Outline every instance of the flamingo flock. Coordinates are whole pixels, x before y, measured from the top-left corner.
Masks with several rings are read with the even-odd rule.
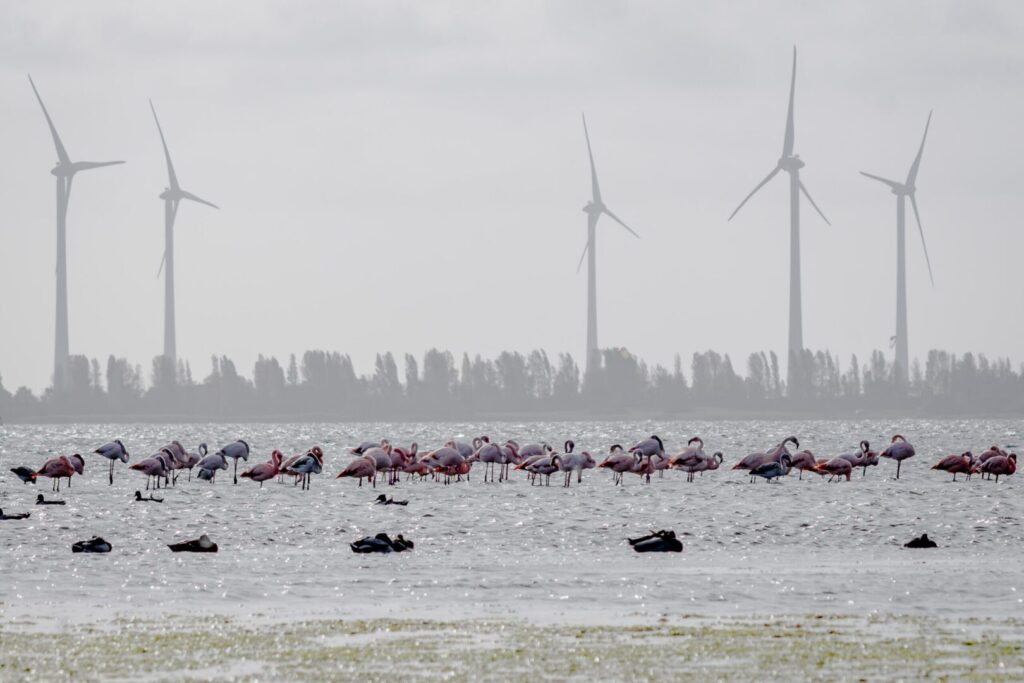
[[[564,489],[582,483],[584,470],[609,470],[613,485],[622,486],[631,474],[648,485],[656,472],[661,479],[667,470],[684,472],[687,482],[719,469],[725,461],[722,451],[706,452],[703,438],[694,435],[677,453],[668,452],[662,438],[655,434],[627,448],[614,443],[600,459],[586,449],[578,449],[573,439],[564,440],[560,449],[544,441],[522,444],[510,438],[501,443],[484,434],[470,440],[452,439],[433,449],[421,449],[415,441],[407,447],[395,445],[389,439],[369,440],[347,449],[352,458],[334,478],[356,480],[359,486],[395,485],[403,479],[429,479],[446,485],[469,480],[474,467],[482,470],[484,483],[503,483],[520,471],[531,485],[549,486],[553,474]],[[146,490],[174,486],[185,469],[190,482],[194,468],[200,481],[215,483],[218,471],[227,470],[233,460],[235,485],[240,478],[260,484],[291,477],[294,485],[308,491],[312,476],[324,472],[325,454],[319,445],[288,457],[280,450],[273,450],[267,460],[238,473],[238,460],[248,461],[252,451],[248,443],[240,438],[211,453],[204,442],[192,453],[179,441],[171,441],[149,456],[127,466],[146,477]],[[897,433],[879,453],[864,439],[855,451],[821,459],[802,446],[795,435],[741,458],[730,469],[747,473],[752,483],[759,478],[774,484],[795,472],[801,480],[805,472],[828,478],[828,482],[850,481],[855,470],[860,469],[862,478],[884,458],[896,462],[895,480],[901,477],[902,462],[916,455],[914,446]],[[971,451],[944,456],[930,469],[969,479],[976,474],[996,482],[1016,472],[1017,455],[993,445],[976,457]],[[20,466],[11,470],[25,483],[35,483],[39,477],[51,478],[53,491],[58,491],[64,479],[70,487],[72,477],[84,473],[85,459],[78,453],[49,458],[36,470]],[[120,439],[99,446],[93,453],[108,460],[108,482],[112,485],[117,462],[128,463],[129,451]]]

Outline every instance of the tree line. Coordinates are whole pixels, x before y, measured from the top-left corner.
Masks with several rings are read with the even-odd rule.
[[[227,356],[212,356],[209,374],[197,381],[188,362],[170,363],[161,355],[152,360],[147,383],[142,367],[111,355],[104,368],[98,360],[72,355],[65,377],[38,396],[24,386],[11,393],[0,382],[0,417],[7,421],[146,419],[274,419],[375,420],[609,416],[669,416],[693,411],[720,415],[765,413],[781,416],[841,416],[860,412],[932,415],[1018,415],[1024,408],[1024,366],[1014,369],[1008,359],[991,360],[982,354],[929,351],[923,364],[915,360],[908,373],[900,373],[882,351],[874,351],[863,364],[854,355],[845,363],[828,352],[806,350],[791,357],[786,380],[780,376],[780,360],[774,352],[750,353],[744,369],[737,371],[729,355],[710,351],[694,353],[686,372],[679,354],[671,368],[648,364],[622,347],[602,350],[600,366],[585,374],[570,353],[551,357],[544,351],[504,352],[492,359],[429,349],[420,360],[406,353],[401,368],[392,353],[377,354],[373,373],[358,375],[348,354],[313,349],[282,364],[277,358],[259,356],[247,378]]]

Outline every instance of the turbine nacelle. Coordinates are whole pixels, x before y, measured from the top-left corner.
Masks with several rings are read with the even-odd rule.
[[[784,156],[779,159],[777,167],[791,173],[797,171],[805,166],[805,163],[800,159],[799,155],[793,155],[789,156]]]
[[[582,209],[583,212],[592,215],[597,216],[604,212],[605,210],[603,203],[596,203],[592,201],[588,201],[588,202]]]

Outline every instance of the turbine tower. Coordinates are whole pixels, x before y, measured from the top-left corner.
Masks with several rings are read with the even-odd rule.
[[[599,350],[597,338],[596,268],[596,228],[599,217],[604,213],[636,237],[640,236],[607,208],[602,199],[586,123],[584,114],[583,125],[586,139],[592,179],[592,198],[582,210],[587,214],[588,238],[577,268],[578,273],[586,256],[588,264],[588,279],[587,350],[586,369],[588,373],[600,366]]]
[[[67,380],[66,374],[69,357],[66,244],[66,221],[68,204],[73,178],[77,172],[96,168],[125,163],[121,161],[95,162],[72,162],[58,134],[31,76],[29,74],[29,81],[43,112],[54,142],[58,159],[51,172],[56,178],[56,198],[57,202],[56,219],[57,226],[56,257],[56,305],[54,383],[55,389],[65,389]]]
[[[159,196],[165,202],[165,249],[160,269],[165,273],[165,306],[164,357],[172,371],[176,365],[176,338],[175,317],[173,229],[179,202],[184,198],[219,209],[216,205],[182,189],[179,184],[162,130],[153,104],[150,99],[151,109],[160,135],[167,166],[169,185]]]
[[[905,252],[905,201],[909,196],[919,231],[931,283],[934,288],[934,281],[926,244],[916,201],[916,188],[915,184],[931,119],[930,111],[920,146],[904,183],[864,172],[860,174],[887,185],[897,198],[897,299],[896,304],[897,314],[895,342],[895,359],[897,376],[905,385],[908,378],[909,359],[908,350],[908,337]]]
[[[787,368],[790,384],[792,384],[794,365],[793,361],[804,348],[802,333],[802,313],[800,247],[800,193],[802,192],[812,206],[827,224],[831,225],[814,201],[800,178],[800,169],[805,165],[798,155],[793,155],[795,134],[794,125],[794,105],[796,66],[796,48],[794,45],[790,95],[782,155],[779,159],[776,166],[743,200],[729,217],[730,222],[751,197],[781,171],[786,171],[790,176],[790,272],[789,329],[788,350],[790,359]]]

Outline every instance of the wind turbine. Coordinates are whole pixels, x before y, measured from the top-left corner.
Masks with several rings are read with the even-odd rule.
[[[895,181],[865,172],[860,173],[865,176],[887,185],[897,198],[897,317],[896,334],[894,338],[896,370],[904,384],[908,378],[908,338],[905,253],[905,200],[909,197],[917,224],[932,286],[935,287],[926,244],[916,202],[916,180],[930,123],[932,112],[929,113],[920,147],[904,182]]]
[[[123,161],[94,162],[81,161],[72,162],[58,134],[31,76],[29,75],[30,84],[43,111],[55,145],[58,160],[51,172],[56,178],[57,217],[56,294],[54,388],[63,389],[66,385],[66,373],[69,357],[66,244],[66,221],[68,204],[73,178],[77,172],[124,163]]]
[[[162,130],[153,104],[150,99],[150,105],[160,136],[166,160],[169,182],[169,186],[159,195],[165,205],[165,249],[158,276],[162,270],[165,274],[165,312],[164,357],[173,371],[176,362],[176,338],[175,317],[173,229],[179,202],[184,198],[219,209],[216,205],[182,189],[179,184]]]
[[[783,170],[790,174],[790,277],[789,332],[788,348],[790,359],[788,366],[788,373],[792,381],[794,366],[792,360],[800,354],[804,347],[802,333],[802,313],[800,247],[800,193],[802,192],[812,206],[827,224],[831,225],[811,196],[799,176],[800,169],[805,165],[798,155],[793,154],[795,133],[794,126],[794,103],[796,68],[796,48],[794,45],[790,95],[782,155],[779,159],[776,166],[743,200],[729,217],[730,221],[756,192]]]
[[[589,372],[597,368],[600,364],[597,336],[596,271],[596,226],[601,214],[605,214],[639,239],[639,235],[607,208],[602,199],[585,118],[583,114],[583,124],[587,145],[592,181],[592,198],[582,210],[587,214],[588,238],[577,268],[578,273],[586,256],[588,264],[587,357],[586,371]]]

